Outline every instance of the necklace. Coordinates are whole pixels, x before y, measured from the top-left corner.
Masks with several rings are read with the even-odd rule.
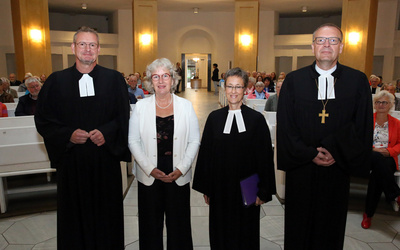
[[[156,105],[161,109],[165,109],[169,107],[172,103],[173,98],[171,97],[173,96],[171,96],[169,104],[167,106],[163,107],[160,106],[157,101],[155,97],[155,99]]]
[[[321,117],[321,124],[325,124],[325,118],[328,117],[329,117],[329,113],[326,113],[326,106],[329,100],[328,98],[325,102],[322,99],[321,101],[323,105],[323,108],[322,113],[317,114]],[[323,95],[320,92],[317,80],[315,79],[316,84],[318,91],[321,97]],[[335,84],[337,79],[335,78],[334,84],[331,90],[331,91],[328,96],[329,96],[333,93],[332,92],[334,89]]]

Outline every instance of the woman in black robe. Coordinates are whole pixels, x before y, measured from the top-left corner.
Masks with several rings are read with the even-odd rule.
[[[209,219],[210,249],[260,249],[259,231],[260,205],[271,200],[275,190],[275,182],[272,145],[269,130],[264,117],[258,112],[253,110],[242,104],[244,93],[248,80],[247,73],[239,68],[235,68],[227,71],[225,88],[227,100],[229,105],[223,108],[212,112],[209,116],[205,125],[194,177],[193,189],[203,193],[205,201],[210,206]],[[258,174],[259,178],[257,197],[255,204],[245,207],[243,203],[240,185],[240,181],[254,174]]]

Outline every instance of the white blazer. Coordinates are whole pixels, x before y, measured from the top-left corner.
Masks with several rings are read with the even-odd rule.
[[[155,178],[150,175],[153,169],[157,167],[157,142],[156,119],[156,113],[155,94],[150,97],[142,99],[137,103],[129,122],[129,133],[128,140],[130,150],[139,166],[136,170],[135,174],[138,180],[145,185],[149,186],[153,184]],[[198,151],[200,143],[200,136],[198,120],[190,101],[184,99],[172,94],[173,98],[174,116],[173,155],[173,170],[179,169],[182,174],[175,182],[180,186],[184,185],[190,181],[192,176],[191,166]]]

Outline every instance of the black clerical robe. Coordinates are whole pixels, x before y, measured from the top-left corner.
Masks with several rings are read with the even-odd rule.
[[[267,202],[272,199],[272,194],[275,194],[275,184],[273,154],[269,130],[264,117],[259,113],[242,104],[241,109],[246,131],[239,134],[236,122],[236,118],[234,118],[230,134],[224,134],[223,132],[228,113],[228,107],[213,111],[208,118],[204,130],[194,175],[193,188],[198,191],[210,197],[209,224],[210,244],[212,249],[228,249],[232,250],[239,249],[259,249],[259,233],[260,207],[254,205],[247,208],[243,206],[240,185],[240,181],[256,173],[260,176],[258,197],[262,200]]]
[[[277,143],[278,169],[286,171],[285,202],[285,250],[336,249],[342,249],[343,245],[347,213],[350,174],[367,175],[369,171],[367,160],[370,156],[372,145],[373,119],[372,114],[372,99],[367,77],[361,72],[342,65],[338,63],[337,68],[332,74],[335,80],[334,86],[335,98],[328,101],[318,100],[318,74],[315,69],[315,63],[288,74],[280,92],[277,115]],[[316,166],[312,161],[318,153],[316,147],[325,147],[333,156],[336,163],[329,167]],[[323,108],[323,102],[326,103],[326,112],[330,116],[325,118],[325,124],[321,123],[320,115]]]
[[[122,182],[121,176],[120,161],[129,159],[129,151],[127,146],[128,124],[130,109],[127,89],[125,81],[120,73],[97,65],[89,74],[93,79],[94,84],[95,96],[81,97],[78,83],[83,74],[73,67],[51,74],[40,91],[35,118],[37,130],[43,137],[52,167],[57,168],[58,188],[57,231],[58,249],[74,250],[81,249],[124,249],[123,205]],[[105,144],[99,147],[89,139],[83,144],[74,144],[69,140],[72,134],[77,128],[89,131],[97,128],[105,137]]]

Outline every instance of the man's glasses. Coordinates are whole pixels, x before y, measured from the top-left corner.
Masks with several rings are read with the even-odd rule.
[[[390,103],[386,101],[376,101],[375,104],[378,105],[382,104],[384,106],[388,105]]]
[[[238,91],[244,89],[244,86],[242,86],[236,85],[238,86],[227,85],[226,88],[230,90],[233,90],[234,89]]]
[[[340,38],[336,37],[316,37],[314,40],[315,43],[319,45],[321,45],[325,44],[326,41],[328,41],[330,45],[337,45],[341,40]]]
[[[152,74],[151,77],[152,80],[156,82],[159,81],[161,80],[159,79],[165,80],[169,80],[171,77],[171,75],[167,73],[165,73],[161,75],[156,74]]]
[[[86,48],[88,45],[90,49],[96,49],[98,48],[98,44],[97,43],[93,43],[77,42],[79,43],[75,43],[78,48],[82,49],[86,49]]]

